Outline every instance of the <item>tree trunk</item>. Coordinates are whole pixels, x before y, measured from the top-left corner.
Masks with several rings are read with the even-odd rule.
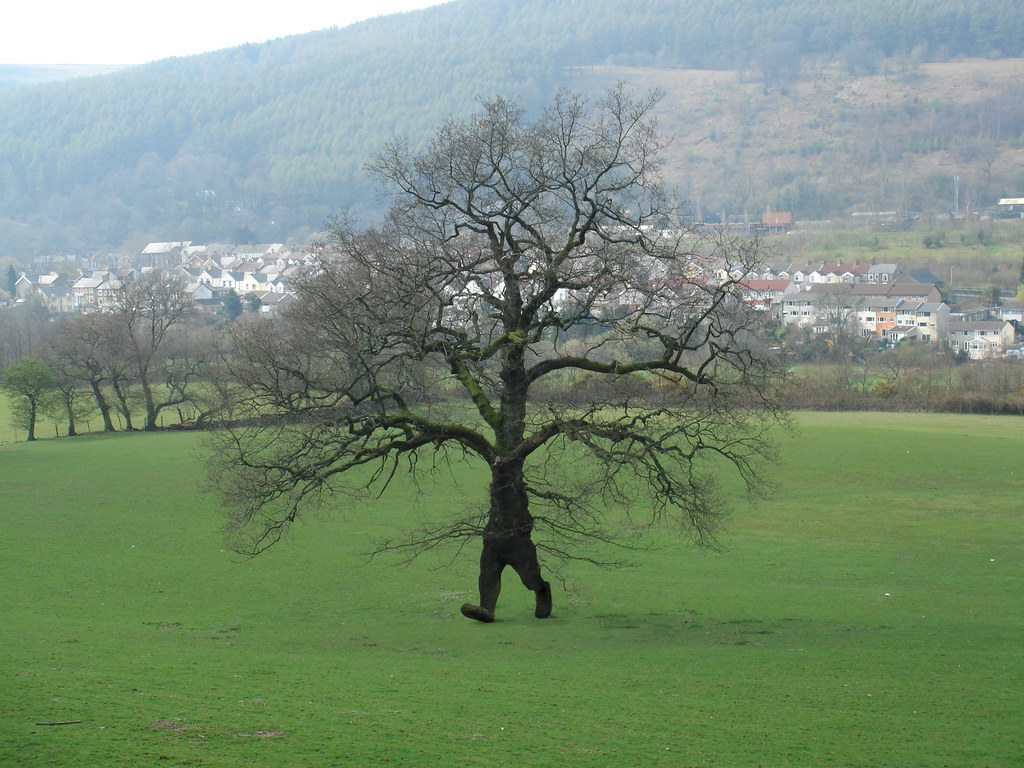
[[[150,384],[148,378],[148,370],[140,369],[140,381],[144,396],[144,400],[146,411],[146,417],[144,430],[149,431],[156,430],[157,424],[158,408],[156,407]]]
[[[551,612],[551,593],[549,583],[543,579],[535,545],[531,539],[533,519],[529,512],[521,459],[496,461],[492,466],[489,517],[484,530],[479,579],[480,605],[464,604],[461,611],[467,617],[486,622],[493,621],[496,604],[500,593],[502,572],[507,565],[516,571],[525,587],[536,594],[536,618],[547,618]]]
[[[489,491],[490,499],[488,521],[484,529],[479,578],[480,604],[464,604],[461,611],[466,617],[485,622],[492,622],[501,586],[501,575],[507,565],[514,569],[527,589],[536,592],[535,617],[546,618],[551,615],[551,593],[549,583],[543,579],[535,545],[532,541],[533,518],[529,511],[529,503],[523,471],[524,459],[509,455],[522,440],[525,429],[526,400],[528,387],[521,345],[511,345],[506,351],[503,369],[502,418],[497,437],[502,453],[491,465],[492,477]]]
[[[29,408],[29,413],[27,435],[27,441],[33,441],[36,439],[35,435],[35,431],[37,412],[37,407],[35,401],[30,401]]]
[[[134,428],[132,421],[130,409],[126,396],[116,379],[113,384],[116,396],[120,404],[120,409],[125,419],[125,429],[133,432]]]
[[[90,381],[90,385],[102,417],[104,426],[104,432],[114,432],[115,430],[110,415],[110,406],[107,402],[100,387],[98,382],[94,381]]]

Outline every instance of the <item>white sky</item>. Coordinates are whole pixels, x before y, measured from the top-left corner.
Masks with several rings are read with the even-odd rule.
[[[0,62],[10,64],[93,64],[134,65],[172,56],[183,56],[337,26],[342,27],[367,18],[437,5],[445,0],[253,0],[167,0],[160,2],[133,0],[13,0],[0,13]]]

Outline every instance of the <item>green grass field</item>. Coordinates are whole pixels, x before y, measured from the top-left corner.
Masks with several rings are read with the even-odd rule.
[[[611,571],[577,563],[564,568],[552,620],[535,621],[530,596],[509,574],[496,623],[482,626],[460,617],[458,605],[474,596],[476,550],[422,559],[405,568],[361,554],[423,509],[464,502],[455,489],[425,500],[404,485],[383,500],[306,522],[274,550],[250,562],[224,551],[216,499],[202,493],[203,460],[196,434],[103,435],[0,446],[0,511],[4,541],[0,566],[0,766],[253,766],[311,768],[373,766],[1019,766],[1024,749],[1024,512],[1024,421],[1015,418],[853,413],[797,416],[798,430],[785,439],[774,497],[753,510],[740,501],[721,553],[701,552],[671,539],[638,557],[637,568]]]

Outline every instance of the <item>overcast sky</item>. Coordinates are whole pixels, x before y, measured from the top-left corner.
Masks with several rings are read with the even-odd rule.
[[[160,3],[134,0],[12,0],[0,15],[0,62],[11,64],[139,64],[172,56],[183,56],[337,26],[342,27],[363,19],[435,5],[445,0],[258,0],[247,2],[235,0],[166,0]]]

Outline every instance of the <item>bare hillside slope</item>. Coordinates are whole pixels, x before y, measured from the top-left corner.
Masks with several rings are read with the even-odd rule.
[[[953,190],[958,189],[960,214],[995,204],[1002,195],[1024,195],[1024,59],[968,60],[923,65],[913,71],[856,78],[825,71],[781,89],[769,90],[735,72],[598,66],[580,73],[578,79],[599,83],[626,80],[642,87],[658,88],[666,94],[660,113],[662,128],[675,137],[665,174],[706,212],[726,210],[729,218],[755,214],[767,208],[793,210],[806,219],[843,211],[952,211],[957,203]]]

